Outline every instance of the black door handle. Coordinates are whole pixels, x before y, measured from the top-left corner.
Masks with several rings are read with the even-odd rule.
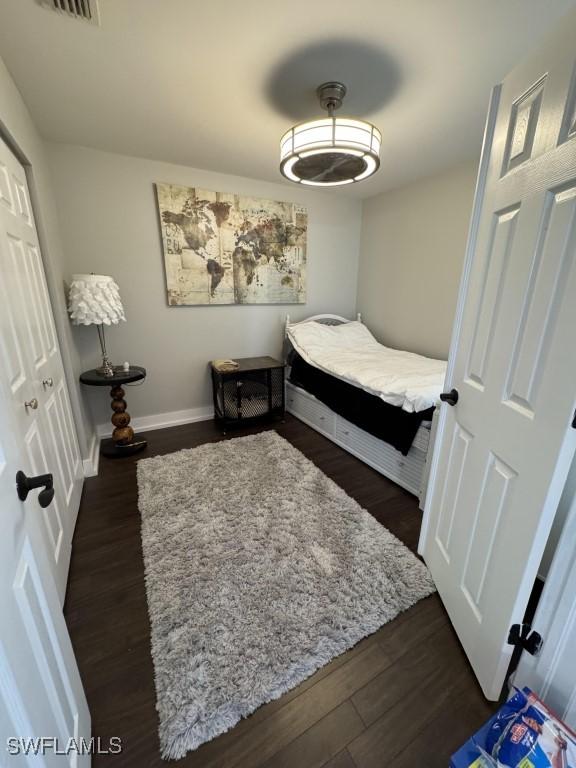
[[[46,508],[52,501],[54,496],[53,479],[53,475],[50,473],[33,477],[27,477],[24,472],[18,471],[16,475],[16,484],[18,496],[21,501],[26,501],[29,491],[38,488],[42,488],[38,496],[38,500],[41,507]]]
[[[454,388],[449,392],[440,394],[440,400],[443,402],[447,402],[449,405],[454,406],[457,404],[459,397],[459,392]]]

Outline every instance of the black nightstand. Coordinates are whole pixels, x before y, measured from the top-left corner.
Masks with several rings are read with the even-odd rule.
[[[215,418],[222,426],[224,434],[229,426],[251,423],[276,417],[284,419],[285,410],[284,363],[269,357],[254,357],[234,360],[240,365],[237,369],[230,371],[218,370],[211,364]]]

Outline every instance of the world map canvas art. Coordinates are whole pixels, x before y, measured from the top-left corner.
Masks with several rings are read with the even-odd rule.
[[[299,205],[174,185],[157,183],[156,191],[162,234],[168,302],[169,306],[237,304],[291,304],[306,303],[306,287],[307,210]]]

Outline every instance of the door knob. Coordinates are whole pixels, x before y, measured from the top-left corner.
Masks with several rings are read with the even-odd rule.
[[[53,479],[53,475],[50,473],[33,477],[27,477],[24,472],[18,471],[16,475],[16,485],[18,496],[21,501],[25,501],[30,491],[37,488],[42,488],[38,496],[38,500],[41,507],[46,508],[52,501],[54,496]]]
[[[23,402],[26,409],[30,408],[34,410],[38,408],[38,401],[36,398],[32,398],[31,400]]]
[[[54,378],[50,377],[43,380],[42,379],[42,384],[44,388],[49,387],[49,388],[53,387],[53,379]]]
[[[440,394],[440,400],[443,402],[447,402],[449,405],[454,406],[457,404],[459,397],[459,392],[454,388],[449,392]]]

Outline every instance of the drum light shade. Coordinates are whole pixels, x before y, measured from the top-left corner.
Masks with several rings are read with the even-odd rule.
[[[378,170],[381,141],[380,131],[370,123],[356,118],[336,117],[332,113],[340,106],[346,90],[341,83],[327,83],[319,87],[318,93],[322,106],[328,110],[328,117],[309,121],[295,126],[285,133],[280,142],[280,169],[282,174],[292,181],[306,185],[327,187],[354,183],[369,177]]]

